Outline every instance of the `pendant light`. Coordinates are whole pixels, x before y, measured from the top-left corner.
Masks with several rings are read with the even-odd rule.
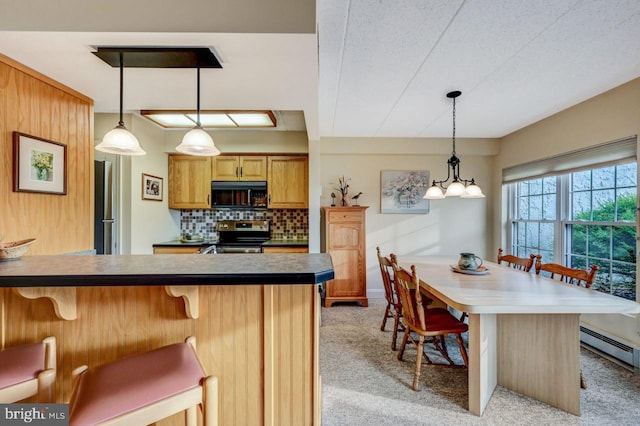
[[[125,127],[123,119],[123,70],[124,66],[123,61],[123,53],[119,51],[120,75],[120,113],[118,126],[106,133],[103,138],[101,143],[94,148],[99,151],[113,154],[128,155],[132,156],[145,155],[146,153],[140,146],[136,137]]]
[[[484,198],[485,196],[480,187],[476,184],[474,179],[467,180],[460,177],[460,160],[456,155],[455,142],[455,102],[457,97],[461,95],[461,91],[454,91],[447,93],[447,97],[453,99],[453,134],[452,143],[453,147],[451,156],[447,162],[447,166],[448,174],[446,179],[439,181],[433,180],[432,186],[428,190],[423,198],[428,199],[442,199],[446,197],[452,197],[459,196],[462,198]],[[452,177],[452,182],[446,187],[443,185]]]
[[[220,151],[215,147],[214,142],[210,135],[202,129],[200,119],[200,66],[198,62],[197,71],[197,119],[195,127],[184,135],[181,144],[176,147],[176,151],[186,154],[200,156],[215,156],[220,154]]]

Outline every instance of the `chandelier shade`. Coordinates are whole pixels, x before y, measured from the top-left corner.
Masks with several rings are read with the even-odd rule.
[[[133,156],[144,155],[147,153],[141,148],[137,139],[126,127],[123,120],[123,72],[124,66],[123,53],[119,52],[120,78],[120,99],[119,122],[117,126],[105,134],[101,143],[95,147],[96,150],[107,153]]]
[[[447,97],[453,99],[453,121],[452,154],[447,163],[447,178],[439,181],[433,180],[431,187],[428,188],[423,198],[432,200],[441,199],[448,197],[475,198],[484,198],[485,196],[482,191],[473,178],[468,180],[460,177],[460,160],[456,154],[455,138],[456,98],[461,95],[461,91],[454,91],[447,93]],[[446,186],[445,185],[451,178],[451,183]]]
[[[184,135],[181,144],[176,147],[176,151],[189,155],[204,156],[215,156],[220,154],[219,148],[217,149],[211,136],[201,127],[200,114],[200,67],[198,64],[197,71],[197,118],[195,127]]]

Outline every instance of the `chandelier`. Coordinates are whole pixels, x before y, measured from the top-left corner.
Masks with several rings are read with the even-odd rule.
[[[461,95],[461,91],[454,91],[447,93],[447,97],[453,99],[453,134],[452,143],[453,147],[451,156],[447,162],[447,167],[448,173],[446,179],[438,181],[434,180],[431,187],[427,191],[423,198],[428,199],[442,199],[446,197],[452,197],[459,196],[463,198],[484,198],[485,196],[480,187],[476,184],[474,179],[467,180],[460,177],[460,159],[456,156],[455,137],[455,126],[456,110],[455,108],[456,98]],[[452,181],[448,186],[444,186],[452,177]]]

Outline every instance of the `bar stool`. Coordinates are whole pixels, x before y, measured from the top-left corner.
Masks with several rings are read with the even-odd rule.
[[[10,347],[0,351],[0,403],[13,403],[37,395],[37,402],[53,402],[53,391],[56,375],[56,337],[47,337],[40,343],[26,344]]]
[[[166,346],[144,353],[127,357],[114,362],[91,368],[84,366],[76,368],[73,373],[73,388],[69,405],[70,426],[111,424],[112,425],[144,425],[153,423],[185,410],[186,425],[193,426],[197,424],[196,406],[201,406],[204,426],[216,426],[218,417],[218,386],[217,377],[207,376],[196,354],[194,337],[188,337],[185,342]]]

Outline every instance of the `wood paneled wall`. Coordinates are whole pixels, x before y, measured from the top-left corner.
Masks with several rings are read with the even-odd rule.
[[[36,237],[37,241],[30,247],[28,254],[56,254],[91,249],[93,244],[93,100],[5,56],[0,55],[0,231],[4,242]],[[67,195],[60,195],[20,192],[13,192],[13,134],[14,130],[67,145]]]
[[[58,368],[55,397],[57,402],[68,401],[71,391],[71,374],[74,368],[83,365],[96,366],[131,354],[144,352],[164,345],[182,341],[188,336],[195,336],[198,354],[208,374],[217,375],[219,382],[219,425],[238,425],[293,426],[319,424],[320,406],[319,362],[318,347],[320,296],[315,285],[229,285],[227,286],[199,286],[199,319],[186,319],[183,299],[169,296],[162,287],[77,287],[78,319],[70,321],[57,319],[50,301],[45,299],[30,300],[20,297],[11,288],[0,288],[0,301],[4,298],[7,321],[5,338],[8,346],[24,342],[39,341],[50,334],[57,338]],[[183,416],[177,415],[158,424],[166,426],[184,424]]]

